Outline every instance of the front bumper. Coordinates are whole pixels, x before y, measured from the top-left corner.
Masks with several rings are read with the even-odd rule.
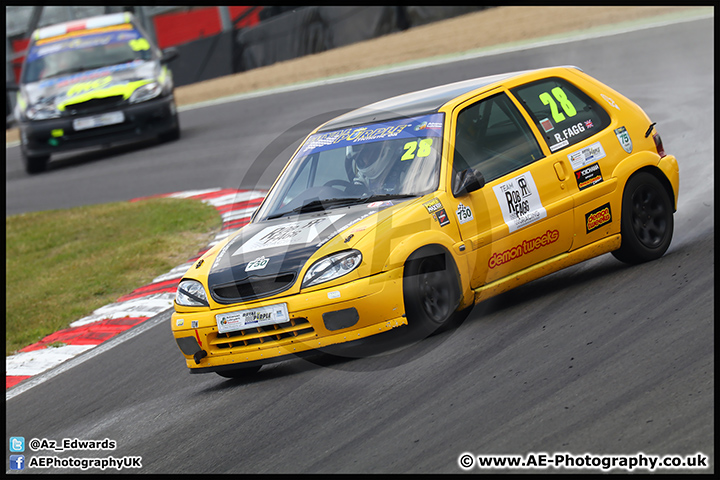
[[[402,293],[402,268],[340,285],[307,293],[302,293],[215,310],[190,313],[172,313],[172,330],[191,373],[202,373],[275,362],[332,345],[354,341],[407,324]],[[238,311],[257,307],[274,305],[287,303],[290,321],[285,324],[254,328],[228,333],[218,333],[215,315]]]
[[[178,127],[177,116],[174,94],[135,104],[123,105],[107,111],[122,111],[125,119],[122,123],[77,131],[73,127],[73,121],[78,118],[102,114],[104,112],[36,121],[24,120],[19,123],[23,151],[29,156],[41,156],[83,148],[125,141],[149,139]]]

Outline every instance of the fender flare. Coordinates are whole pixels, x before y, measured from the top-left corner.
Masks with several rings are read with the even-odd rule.
[[[439,249],[452,264],[453,269],[458,281],[458,288],[461,294],[460,307],[464,308],[474,304],[474,292],[469,287],[470,271],[466,255],[460,256],[453,254],[453,246],[456,242],[449,236],[437,231],[425,231],[415,233],[402,240],[390,253],[383,268],[384,271],[404,267],[409,257],[414,253],[424,248]]]
[[[648,151],[643,151],[628,157],[618,164],[612,173],[612,177],[617,178],[619,183],[624,191],[626,184],[633,175],[641,171],[645,171],[654,175],[661,183],[666,190],[673,203],[676,212],[677,207],[679,184],[679,170],[677,162],[674,156],[668,155],[661,158],[658,155]]]

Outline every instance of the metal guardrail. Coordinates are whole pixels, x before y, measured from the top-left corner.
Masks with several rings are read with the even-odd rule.
[[[28,37],[36,28],[61,22],[109,13],[132,11],[151,39],[157,43],[154,16],[177,11],[216,8],[220,22],[221,32],[176,46],[182,53],[172,66],[176,87],[262,66],[286,59],[316,53],[348,44],[488,7],[468,6],[404,7],[400,6],[340,7],[300,7],[250,7],[233,20],[228,6],[207,7],[144,6],[93,6],[77,7],[39,6],[6,6],[6,84],[15,83],[16,60],[24,56],[26,52],[14,52],[12,41]],[[249,16],[258,14],[260,23],[246,29],[239,29],[238,25]],[[6,94],[7,99],[9,126],[16,101],[16,94]]]

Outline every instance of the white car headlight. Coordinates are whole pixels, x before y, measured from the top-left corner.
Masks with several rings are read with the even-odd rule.
[[[178,305],[194,307],[199,306],[209,306],[209,305],[205,291],[201,283],[194,280],[182,280],[178,286],[176,294],[175,301]]]
[[[301,286],[304,288],[320,284],[340,277],[350,272],[360,265],[362,258],[361,252],[357,250],[349,250],[330,255],[317,261],[310,267],[306,273]]]
[[[134,91],[130,97],[129,102],[132,103],[136,103],[143,102],[149,100],[158,96],[162,93],[163,87],[157,82],[153,82],[146,84],[139,87]]]
[[[56,118],[60,117],[60,113],[54,105],[50,104],[35,104],[27,109],[26,114],[27,118],[31,120],[43,120],[52,118]]]

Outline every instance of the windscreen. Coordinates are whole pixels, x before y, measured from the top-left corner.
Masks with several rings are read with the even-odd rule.
[[[22,83],[30,83],[113,65],[123,65],[131,62],[151,60],[153,55],[150,43],[131,23],[109,27],[70,33],[61,36],[39,40],[32,45],[27,55],[22,77]]]
[[[258,215],[258,220],[311,210],[310,206],[318,206],[324,209],[333,205],[347,205],[385,199],[419,196],[436,190],[439,182],[441,148],[444,114],[438,113],[320,133],[310,136],[301,147],[268,195],[267,199]]]

